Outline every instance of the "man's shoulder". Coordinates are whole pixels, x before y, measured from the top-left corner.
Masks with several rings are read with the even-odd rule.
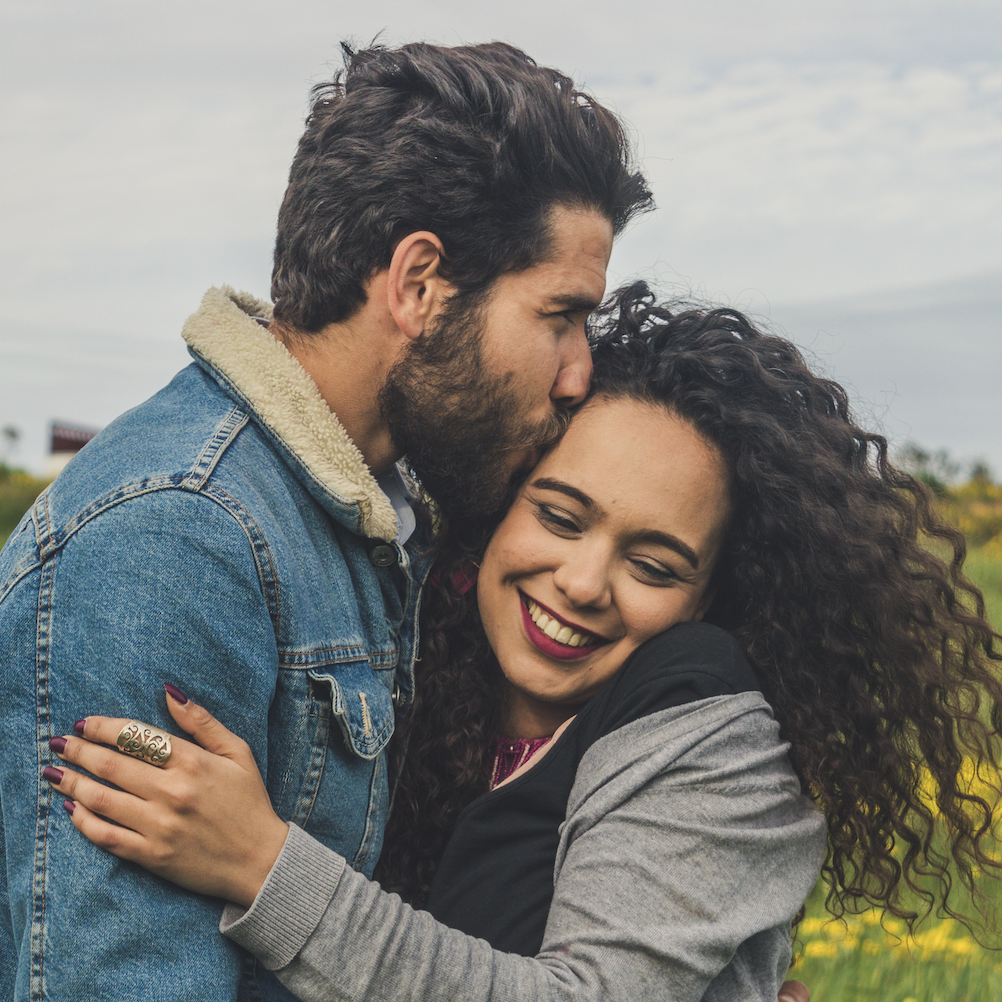
[[[71,461],[55,483],[59,491],[66,494],[88,494],[143,480],[184,473],[195,465],[199,456],[215,435],[222,421],[234,410],[243,411],[196,362],[182,370],[163,388],[147,400],[116,418]]]
[[[55,546],[85,524],[123,508],[161,506],[155,495],[173,491],[178,509],[202,507],[208,495],[240,518],[245,494],[266,475],[266,467],[282,468],[281,461],[263,440],[242,403],[234,399],[196,363],[180,371],[168,385],[146,401],[117,418],[78,453],[36,503],[34,518],[42,546],[46,536]],[[235,466],[254,466],[253,475],[225,476],[227,490],[213,488],[226,453],[238,443],[256,452],[252,462]]]

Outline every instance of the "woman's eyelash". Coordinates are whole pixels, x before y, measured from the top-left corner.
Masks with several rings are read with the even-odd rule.
[[[544,523],[561,531],[577,533],[581,531],[580,527],[573,519],[561,514],[545,502],[534,501],[537,517]],[[678,575],[670,569],[640,558],[632,558],[632,562],[640,572],[661,583],[670,583],[678,579]]]
[[[541,520],[552,525],[568,531],[579,531],[578,525],[572,520],[560,515],[548,505],[542,502],[536,502],[537,514]]]
[[[675,580],[677,576],[672,570],[649,562],[645,560],[635,559],[634,564],[640,568],[643,572],[660,581],[666,582]]]

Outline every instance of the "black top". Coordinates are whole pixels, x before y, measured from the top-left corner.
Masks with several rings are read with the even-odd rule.
[[[630,656],[608,686],[587,703],[539,763],[517,779],[478,798],[461,813],[437,871],[426,908],[442,923],[488,941],[495,949],[534,957],[540,950],[553,892],[553,873],[559,840],[558,826],[563,822],[578,766],[587,749],[603,736],[646,715],[705,698],[761,689],[754,673],[734,639],[721,629],[698,622],[678,625],[645,643]]]

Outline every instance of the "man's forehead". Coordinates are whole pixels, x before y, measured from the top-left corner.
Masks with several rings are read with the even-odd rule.
[[[559,206],[552,218],[552,247],[547,260],[539,265],[539,277],[548,282],[547,294],[554,303],[567,302],[562,308],[594,308],[604,291],[607,267],[612,248],[613,236],[612,224],[602,213],[592,209],[569,209]]]

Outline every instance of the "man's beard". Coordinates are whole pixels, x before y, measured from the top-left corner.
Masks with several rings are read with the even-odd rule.
[[[570,412],[559,410],[540,423],[529,423],[517,391],[517,373],[494,374],[487,371],[483,358],[481,302],[458,302],[454,299],[445,309],[431,331],[415,340],[390,372],[378,399],[395,447],[403,452],[413,473],[446,517],[484,516],[498,512],[510,499],[514,485],[527,470],[511,468],[513,453],[525,450],[537,452],[555,443],[566,427]]]

